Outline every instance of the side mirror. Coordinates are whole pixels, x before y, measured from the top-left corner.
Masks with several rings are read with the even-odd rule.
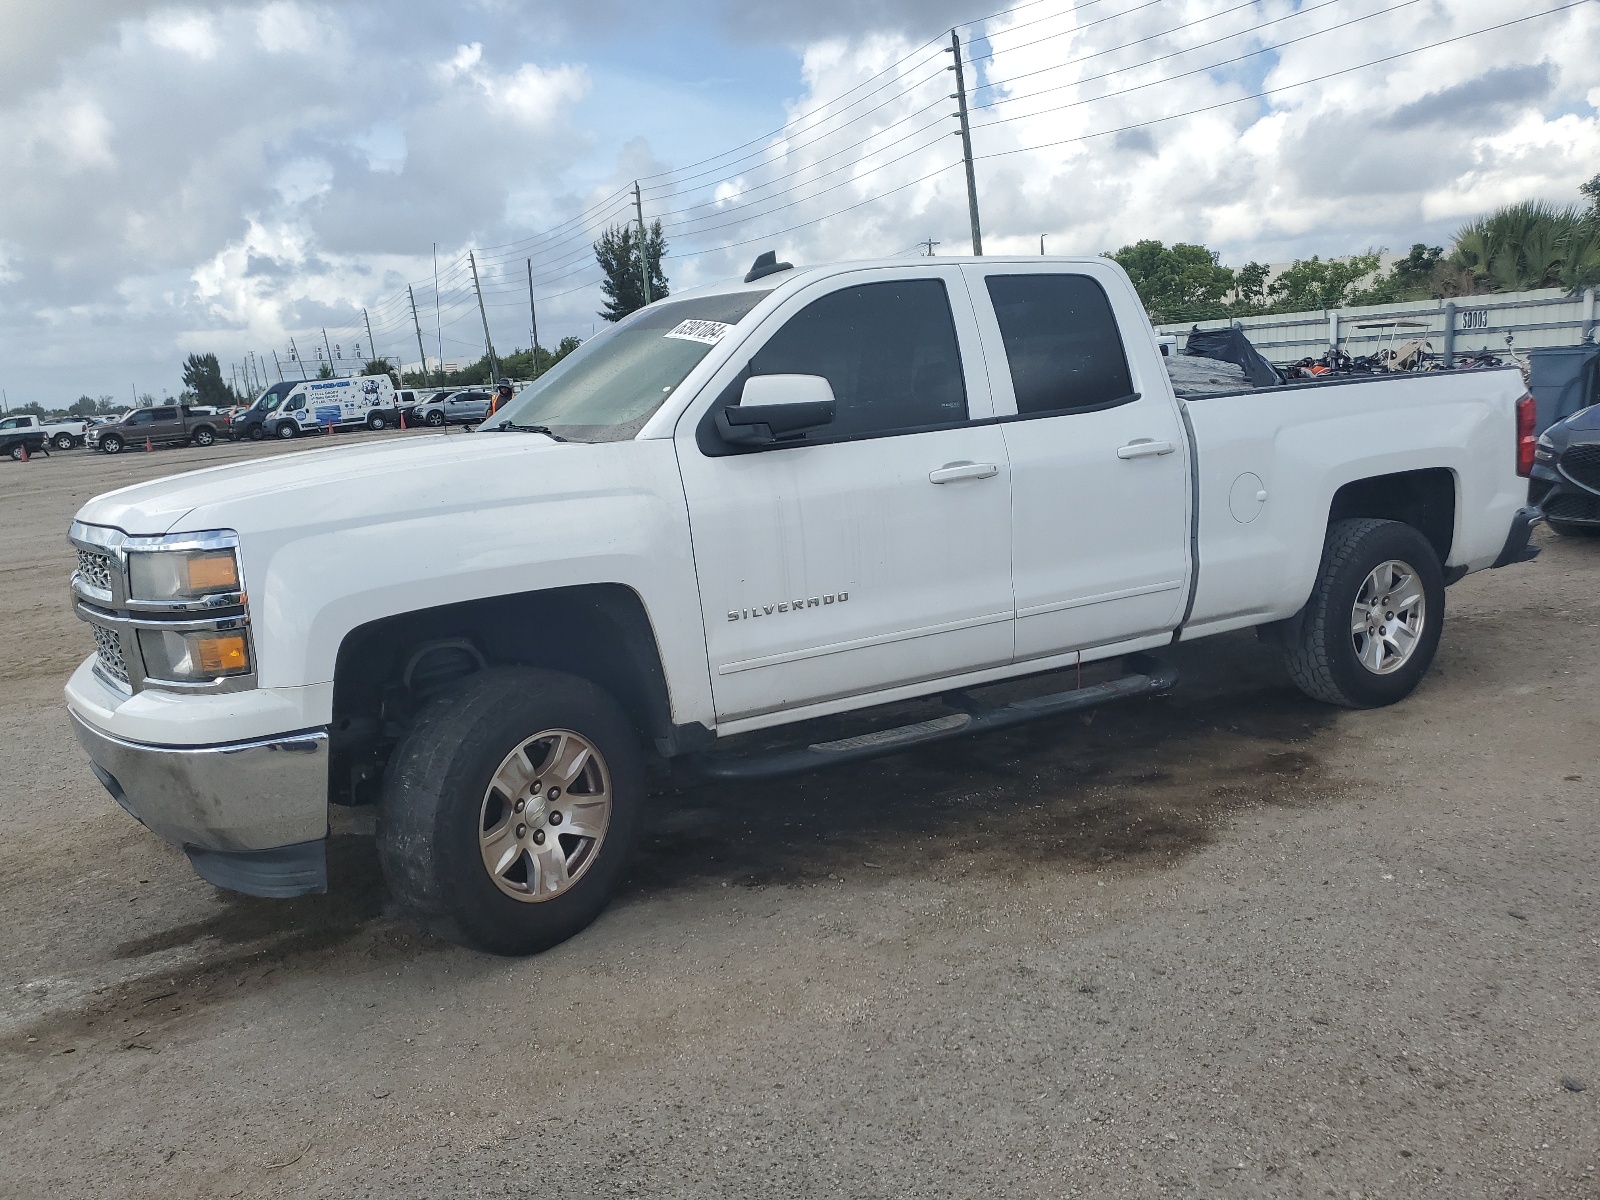
[[[723,441],[735,445],[771,445],[797,438],[806,431],[833,423],[835,413],[835,398],[828,380],[820,375],[754,375],[744,383],[739,406],[717,410],[716,424]]]

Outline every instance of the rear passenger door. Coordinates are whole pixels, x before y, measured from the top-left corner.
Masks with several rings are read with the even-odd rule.
[[[150,424],[142,431],[153,441],[171,442],[183,439],[185,435],[185,429],[179,409],[174,406],[162,406],[151,409]]]
[[[965,267],[988,345],[1004,348],[1001,362],[991,361],[991,374],[1012,470],[1012,550],[1019,661],[1162,634],[1180,620],[1189,577],[1188,441],[1166,380],[1137,377],[1152,371],[1148,362],[1131,363],[1118,327],[1142,331],[1147,323],[1117,275],[1093,265],[1044,263]]]

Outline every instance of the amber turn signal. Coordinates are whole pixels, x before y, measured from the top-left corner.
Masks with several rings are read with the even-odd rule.
[[[194,642],[202,672],[209,674],[220,674],[237,672],[249,668],[249,657],[245,638],[240,635],[214,635],[195,638]]]
[[[238,575],[235,557],[231,551],[190,555],[184,560],[187,570],[188,591],[192,594],[236,590],[238,586]]]

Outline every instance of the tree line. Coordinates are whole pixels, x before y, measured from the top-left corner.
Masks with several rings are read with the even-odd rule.
[[[1153,324],[1163,324],[1560,287],[1574,292],[1600,282],[1600,177],[1600,173],[1579,188],[1587,205],[1562,206],[1534,200],[1505,206],[1460,227],[1449,249],[1417,243],[1386,272],[1380,272],[1381,252],[1374,249],[1342,259],[1300,259],[1274,277],[1265,265],[1252,261],[1237,269],[1222,265],[1218,254],[1202,245],[1142,240],[1108,254],[1128,272]]]

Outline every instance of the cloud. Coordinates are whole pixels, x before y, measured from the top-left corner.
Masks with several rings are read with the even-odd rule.
[[[45,398],[119,389],[122,375],[172,376],[183,349],[262,354],[323,328],[346,346],[370,316],[378,344],[415,360],[418,323],[433,355],[471,359],[483,340],[465,250],[473,248],[495,339],[525,342],[530,258],[545,341],[589,330],[597,300],[590,242],[607,224],[632,218],[632,181],[641,181],[646,217],[664,221],[674,290],[742,273],[762,249],[799,263],[907,253],[930,237],[944,254],[965,250],[968,217],[942,32],[973,14],[968,0],[811,0],[806,4],[617,0],[440,6],[370,0],[9,0],[0,31],[0,160],[12,166],[0,195],[0,324],[12,396],[35,380]],[[986,250],[1036,253],[1041,232],[1053,251],[1099,252],[1145,237],[1208,243],[1232,263],[1443,241],[1463,217],[1527,195],[1567,202],[1600,164],[1600,6],[1592,5],[1305,85],[1306,80],[1534,11],[1531,0],[1507,10],[1356,0],[1325,8],[1292,0],[1190,0],[1182,6],[1039,1],[964,31]]]
[[[1447,125],[1458,129],[1465,123],[1480,124],[1486,120],[1495,120],[1508,110],[1544,99],[1556,85],[1556,71],[1550,62],[1492,68],[1478,77],[1429,94],[1397,108],[1383,123],[1386,128],[1403,131],[1429,126]]]

